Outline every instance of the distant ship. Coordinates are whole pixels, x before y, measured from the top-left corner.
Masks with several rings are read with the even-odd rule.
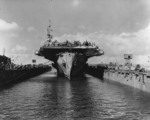
[[[36,55],[45,57],[47,59],[53,61],[53,67],[56,68],[58,77],[59,76],[63,76],[68,78],[69,79],[76,78],[80,78],[84,76],[84,74],[86,67],[86,63],[88,59],[89,58],[95,56],[100,56],[104,54],[104,51],[100,49],[99,48],[99,47],[94,44],[96,43],[93,43],[86,41],[82,43],[81,42],[76,40],[73,43],[67,40],[64,42],[58,42],[57,40],[53,40],[52,41],[53,37],[51,33],[52,29],[50,24],[47,29],[47,37],[48,39],[43,46],[41,46],[39,50],[36,53]]]

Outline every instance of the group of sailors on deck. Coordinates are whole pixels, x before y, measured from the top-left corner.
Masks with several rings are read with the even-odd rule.
[[[95,45],[95,43],[88,42],[87,40],[82,43],[79,41],[74,41],[73,43],[67,40],[64,42],[59,42],[56,40],[55,40],[51,42],[47,42],[44,46],[50,46],[55,47],[53,46],[58,47],[76,47],[81,46],[90,47],[94,47]]]

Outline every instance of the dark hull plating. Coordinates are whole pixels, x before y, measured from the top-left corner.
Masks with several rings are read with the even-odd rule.
[[[73,59],[72,65],[70,73],[70,75],[69,79],[71,80],[75,78],[83,78],[84,76],[85,71],[86,67],[86,65],[87,57],[85,55],[81,54],[76,54],[74,58]],[[67,78],[69,77],[65,75],[63,70],[62,69],[59,65],[60,64],[57,63],[53,64],[53,67],[57,69],[57,74],[58,78],[59,76],[63,77],[67,77]]]
[[[32,68],[34,69],[26,70],[1,70],[0,73],[0,85],[4,85],[6,84],[18,82],[23,80],[28,79],[32,77],[34,77],[43,73],[51,69],[49,68]]]
[[[86,63],[87,59],[85,55],[81,55],[77,54],[74,60],[73,65],[71,71],[71,78],[80,78],[84,76],[85,71],[86,67]]]

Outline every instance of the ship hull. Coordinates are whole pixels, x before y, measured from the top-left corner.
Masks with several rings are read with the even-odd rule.
[[[87,59],[85,55],[81,54],[77,54],[74,59],[71,71],[71,78],[80,78],[84,77],[85,67],[86,69],[86,63]]]
[[[63,76],[69,79],[70,80],[74,79],[75,78],[80,78],[84,77],[84,73],[87,59],[85,55],[76,53],[72,53],[67,52],[60,54],[58,57],[57,61],[54,66],[55,66],[55,67],[57,70],[57,75],[59,76]]]
[[[42,56],[46,59],[47,59],[54,62],[53,63],[52,65],[57,71],[57,75],[59,76],[63,76],[68,78],[69,79],[78,78],[82,78],[84,75],[84,71],[85,73],[87,59],[94,56],[100,56],[104,54],[104,52],[99,49],[98,49],[95,47],[87,47],[83,46],[75,47],[64,47],[52,46],[54,47],[48,46],[44,46],[46,47],[41,47],[39,51],[35,54],[41,56]]]

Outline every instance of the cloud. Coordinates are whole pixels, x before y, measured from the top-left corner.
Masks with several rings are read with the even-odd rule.
[[[80,4],[80,0],[73,0],[73,6],[78,6]]]
[[[111,60],[120,62],[124,62],[123,55],[127,53],[132,54],[133,54],[134,59],[132,61],[137,64],[137,63],[144,64],[148,64],[147,61],[148,61],[148,57],[150,54],[150,22],[147,27],[136,32],[132,33],[126,33],[124,32],[120,34],[112,34],[105,32],[96,32],[87,34],[79,33],[75,34],[77,35],[67,34],[62,35],[64,36],[54,38],[54,39],[58,39],[60,41],[65,41],[66,39],[72,41],[76,40],[80,40],[82,42],[86,40],[93,42],[95,42],[105,53],[105,57],[104,55],[103,60],[108,62]],[[102,57],[99,58],[99,59],[100,60]],[[101,62],[103,62],[102,60]]]
[[[32,26],[31,26],[27,28],[27,31],[30,32],[36,31],[36,29]]]
[[[81,25],[80,24],[79,29],[85,30],[87,28],[83,25]]]
[[[32,60],[35,59],[36,60],[36,64],[45,63],[49,62],[49,60],[45,59],[42,57],[36,56],[38,55],[30,54],[22,54],[18,53],[16,54],[8,54],[8,58],[9,56],[11,58],[13,63],[18,64],[32,64]]]
[[[13,40],[17,38],[18,36],[16,29],[17,30],[20,28],[18,24],[15,22],[9,22],[11,23],[4,21],[6,20],[0,19],[0,54],[3,54],[3,49],[6,49],[7,52],[11,45],[12,42],[13,44]]]
[[[7,53],[12,45],[12,43],[15,43],[13,42],[18,36],[18,34],[11,32],[0,32],[0,56],[3,52],[2,53],[3,49],[6,49]]]
[[[15,22],[10,22],[12,23],[7,22],[2,19],[0,19],[0,31],[6,31],[15,30],[19,28],[18,24]]]
[[[27,48],[23,46],[17,45],[13,48],[12,49],[12,53],[25,53],[27,50]]]

